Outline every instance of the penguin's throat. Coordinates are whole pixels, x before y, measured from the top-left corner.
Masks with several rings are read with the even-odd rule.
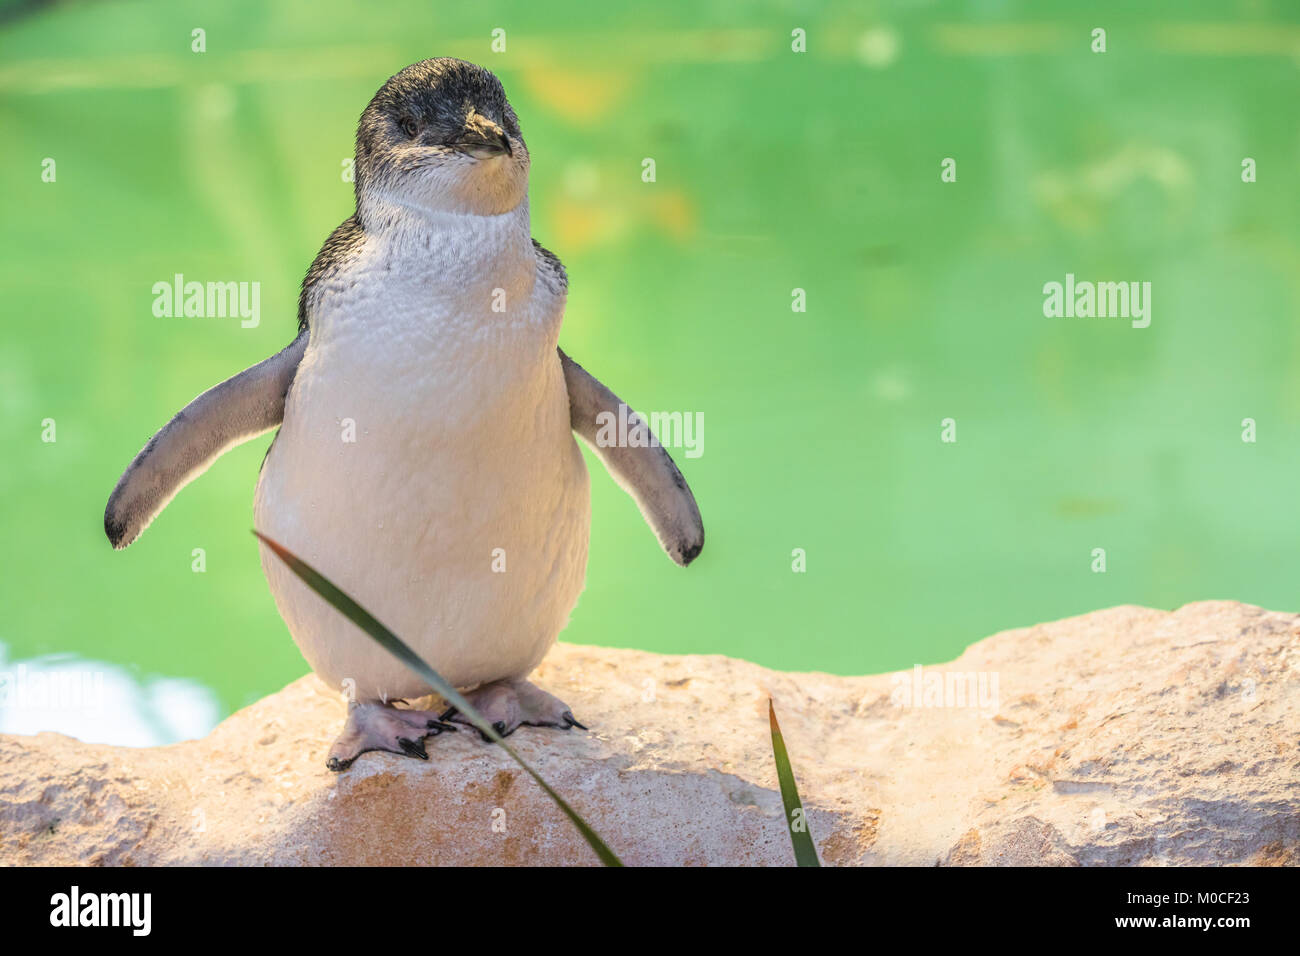
[[[384,242],[390,249],[417,254],[457,249],[473,248],[481,255],[493,249],[500,253],[531,246],[531,227],[527,198],[508,212],[486,215],[430,209],[383,190],[367,191],[358,207],[358,215],[366,233]]]
[[[435,209],[410,200],[396,192],[380,187],[371,187],[364,191],[357,205],[358,214],[364,227],[371,232],[381,232],[389,222],[398,219],[408,219],[423,220],[435,226],[451,226],[468,221],[485,224],[496,222],[514,225],[522,217],[526,225],[529,215],[527,196],[514,207],[499,213],[480,213],[466,210],[448,209]]]

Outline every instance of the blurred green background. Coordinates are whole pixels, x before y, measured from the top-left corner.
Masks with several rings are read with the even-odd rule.
[[[703,508],[709,544],[688,572],[665,559],[632,503],[593,460],[593,534],[587,586],[564,641],[742,657],[778,668],[870,673],[948,660],[988,633],[1123,603],[1169,607],[1213,597],[1295,609],[1296,480],[1300,469],[1300,281],[1297,277],[1300,29],[1294,3],[1129,4],[947,3],[656,3],[635,11],[569,3],[106,2],[0,5],[0,172],[4,185],[0,407],[4,549],[0,666],[63,667],[86,661],[109,672],[130,715],[70,728],[79,735],[134,743],[190,735],[307,670],[271,603],[250,533],[253,485],[269,436],[232,452],[181,494],[131,549],[114,554],[101,533],[103,503],[121,471],[152,432],[195,394],[277,350],[293,337],[298,282],[326,235],[353,207],[342,173],[361,108],[389,74],[427,55],[455,55],[487,65],[503,79],[531,148],[533,234],[566,262],[572,287],[561,344],[638,409],[703,412],[704,457],[679,460]],[[1043,284],[1078,278],[1152,282],[1152,323],[1043,317]],[[262,320],[155,318],[151,286],[179,272],[195,280],[260,281]],[[0,715],[0,727],[65,729],[60,715]],[[957,420],[957,443],[940,442],[942,419]],[[1107,29],[1107,53],[1091,52],[1093,28]],[[943,158],[957,160],[957,182],[940,182]],[[641,182],[642,158],[656,159],[657,182]],[[1256,160],[1258,182],[1242,183],[1242,158]],[[206,30],[206,53],[191,53],[192,29]],[[1106,548],[1107,573],[1093,573],[1093,548]],[[1241,441],[1245,417],[1257,420],[1258,442]],[[792,312],[792,289],[806,289],[807,312]],[[807,53],[792,52],[792,29],[806,30]],[[191,571],[193,548],[206,550],[206,573]],[[792,549],[806,550],[806,573],[792,572]],[[57,442],[42,442],[42,420],[56,421]],[[42,182],[43,159],[56,160],[56,182]],[[505,29],[506,52],[490,49],[495,28]]]

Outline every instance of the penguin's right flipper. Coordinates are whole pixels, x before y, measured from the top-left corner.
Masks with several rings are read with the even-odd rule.
[[[558,349],[569,397],[572,429],[583,438],[605,465],[620,486],[633,497],[664,550],[675,563],[685,567],[701,552],[704,541],[702,518],[690,488],[668,452],[656,442],[646,447],[626,446],[603,446],[596,441],[600,425],[597,416],[603,413],[612,414],[617,421],[622,403],[616,395],[563,352]],[[636,420],[635,413],[628,409],[629,422]]]
[[[226,451],[281,424],[286,396],[306,347],[309,333],[303,331],[291,344],[277,354],[202,393],[171,419],[138,453],[119,480],[108,501],[104,518],[105,533],[115,549],[125,548],[137,538],[171,499]]]

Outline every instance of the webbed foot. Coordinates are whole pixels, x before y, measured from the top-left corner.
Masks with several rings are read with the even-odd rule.
[[[337,772],[347,769],[361,754],[374,750],[386,751],[424,759],[428,757],[423,743],[424,739],[457,728],[441,720],[435,711],[404,710],[376,700],[350,703],[345,728],[332,746],[327,761],[327,768]]]
[[[481,713],[502,737],[508,736],[522,725],[556,728],[566,730],[575,727],[586,730],[585,726],[575,719],[568,705],[552,695],[525,680],[508,680],[483,685],[465,694],[471,705]],[[440,720],[473,725],[453,706],[440,716]],[[479,732],[485,740],[491,739]]]

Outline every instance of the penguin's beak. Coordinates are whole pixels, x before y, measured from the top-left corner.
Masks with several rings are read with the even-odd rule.
[[[504,155],[512,155],[512,149],[507,135],[496,123],[484,116],[472,111],[467,118],[464,129],[454,145],[457,149],[477,158],[483,159]]]

